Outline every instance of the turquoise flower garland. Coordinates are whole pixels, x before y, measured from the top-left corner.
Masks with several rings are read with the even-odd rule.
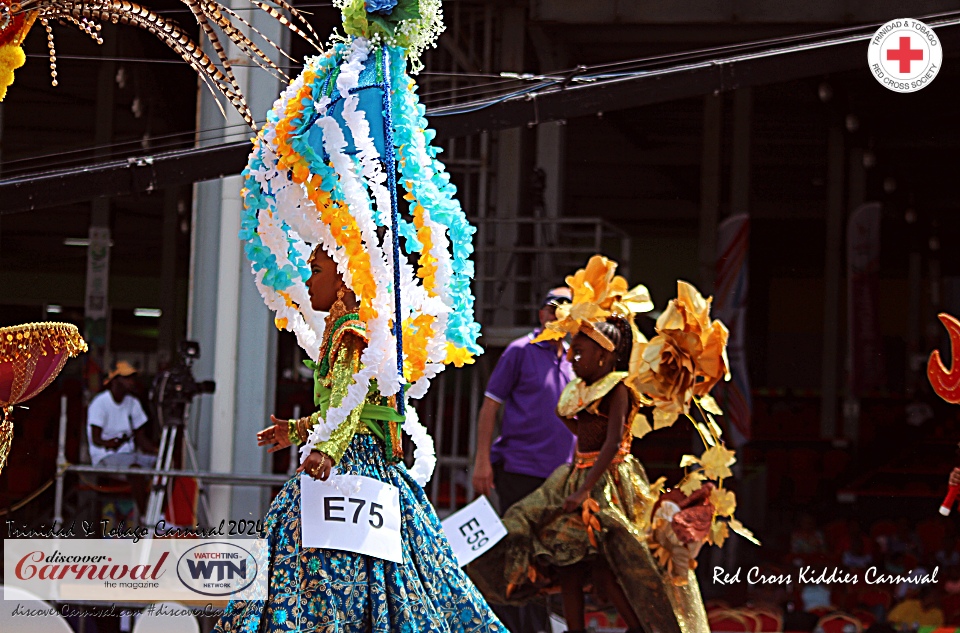
[[[446,227],[452,246],[452,276],[448,290],[453,302],[447,323],[446,338],[456,346],[467,349],[475,354],[483,353],[477,342],[481,327],[474,320],[474,299],[470,286],[475,270],[470,257],[473,252],[472,239],[477,229],[470,224],[455,197],[456,187],[452,184],[443,164],[436,157],[441,150],[430,144],[436,133],[428,127],[424,106],[420,104],[415,92],[416,84],[406,71],[406,64],[402,55],[392,55],[391,90],[394,113],[395,142],[401,159],[398,163],[402,184],[416,199],[429,213],[433,220]],[[429,160],[425,165],[417,151],[416,135],[422,135],[424,149]]]

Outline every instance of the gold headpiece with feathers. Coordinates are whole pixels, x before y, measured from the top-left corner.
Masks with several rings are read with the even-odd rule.
[[[269,45],[288,57],[286,53],[233,10],[213,0],[183,0],[209,42],[217,58],[212,60],[176,21],[162,16],[144,6],[125,0],[29,0],[19,3],[8,0],[0,0],[0,101],[7,87],[13,80],[13,70],[22,65],[24,58],[20,45],[35,20],[39,20],[46,30],[53,82],[57,86],[56,57],[51,22],[70,23],[101,44],[99,32],[102,22],[137,26],[154,34],[196,71],[210,90],[217,90],[225,96],[253,129],[255,124],[214,25],[247,56],[260,67],[289,79],[261,48],[238,28],[235,22],[248,27]],[[250,0],[251,3],[320,50],[320,41],[315,31],[299,12],[285,0],[272,0],[275,7],[260,0]],[[288,12],[290,19],[286,18],[280,11]]]
[[[632,322],[632,315],[649,311],[654,307],[646,287],[640,284],[629,290],[626,280],[621,276],[615,274],[617,263],[603,256],[593,255],[584,269],[580,269],[573,275],[567,276],[565,280],[572,293],[572,302],[556,307],[556,320],[548,323],[535,342],[560,339],[569,334],[583,333],[609,351],[613,351],[613,343],[593,326],[613,315],[623,316]]]

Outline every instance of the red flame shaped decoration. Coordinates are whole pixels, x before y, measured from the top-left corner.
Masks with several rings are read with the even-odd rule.
[[[932,352],[928,361],[927,372],[928,378],[935,392],[946,401],[953,404],[960,404],[960,320],[945,313],[940,313],[939,318],[949,332],[952,361],[950,370],[945,367],[937,350]]]

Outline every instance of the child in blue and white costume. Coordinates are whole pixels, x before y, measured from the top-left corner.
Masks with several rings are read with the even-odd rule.
[[[277,450],[292,443],[302,444],[300,473],[326,480],[334,466],[339,474],[367,476],[400,489],[402,564],[354,553],[301,547],[299,475],[289,481],[275,499],[265,521],[270,558],[270,587],[267,601],[231,602],[215,631],[448,632],[500,632],[505,630],[458,564],[423,489],[435,463],[432,442],[407,399],[421,397],[445,363],[464,364],[480,352],[470,290],[473,227],[467,223],[431,139],[408,69],[442,29],[439,0],[340,0],[346,34],[327,54],[307,60],[303,73],[281,94],[256,140],[245,175],[242,235],[258,286],[279,327],[294,332],[314,362],[316,413],[300,420],[279,421],[258,434],[259,444]],[[413,439],[415,462],[408,471],[401,459],[400,430]]]

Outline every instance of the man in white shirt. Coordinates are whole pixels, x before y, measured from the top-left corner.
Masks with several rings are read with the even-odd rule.
[[[90,457],[93,464],[101,466],[153,468],[156,462],[156,448],[146,432],[147,415],[139,401],[132,393],[135,386],[136,369],[125,361],[119,361],[104,382],[106,389],[93,398],[88,408],[88,436]]]

